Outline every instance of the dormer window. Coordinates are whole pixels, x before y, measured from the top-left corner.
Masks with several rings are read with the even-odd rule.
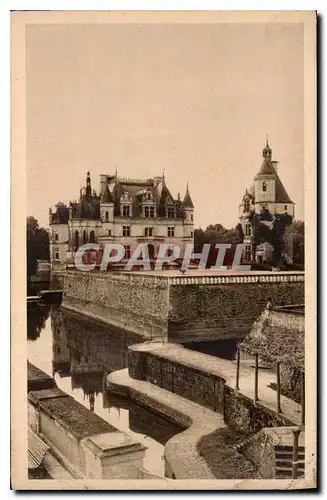
[[[170,218],[175,218],[175,208],[173,207],[168,207],[167,210],[167,217]]]
[[[154,218],[155,214],[155,207],[153,206],[145,206],[144,209],[144,215],[145,217]]]
[[[126,217],[130,217],[130,206],[128,205],[123,205],[123,216]]]
[[[288,206],[286,204],[284,207],[285,212],[289,211],[288,210]]]
[[[262,183],[262,191],[265,192],[266,192],[267,188],[267,185],[265,181]]]
[[[151,200],[151,193],[147,193],[147,200]]]

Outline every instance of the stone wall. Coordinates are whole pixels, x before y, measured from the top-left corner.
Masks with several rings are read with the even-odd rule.
[[[246,282],[222,284],[190,285],[175,285],[170,287],[169,331],[168,336],[170,342],[189,342],[197,340],[228,339],[242,339],[250,331],[254,321],[266,307],[269,298],[274,305],[296,304],[304,302],[304,282],[280,281],[282,282]]]
[[[68,272],[65,277],[64,288],[63,307],[67,308],[114,325],[140,335],[144,338],[166,338],[168,309],[168,278],[142,275],[107,273]]]
[[[224,401],[223,405],[224,417],[224,421],[232,428],[243,433],[253,434],[259,431],[263,428],[270,427],[287,426],[295,423],[290,421],[281,414],[279,414],[257,401],[256,403],[250,398],[226,384],[224,386]]]
[[[129,347],[128,368],[130,377],[140,380],[146,381],[199,404],[213,411],[223,414],[225,423],[232,429],[243,434],[253,434],[266,427],[277,427],[283,425],[294,425],[294,423],[275,411],[258,402],[254,403],[253,399],[236,390],[226,382],[226,377],[219,373],[219,363],[215,373],[208,368],[204,358],[213,358],[210,356],[202,354],[203,364],[198,357],[195,363],[186,362],[177,353],[185,350],[182,346],[168,344],[164,355],[155,345],[145,344],[140,344]],[[174,359],[170,359],[169,352],[170,347],[174,353]],[[233,363],[224,359],[224,363],[232,364]],[[237,368],[233,364],[233,372]]]
[[[143,339],[161,339],[179,343],[219,339],[242,339],[249,332],[254,321],[261,314],[269,298],[274,305],[304,303],[304,274],[295,272],[285,273],[251,273],[240,276],[228,275],[212,276],[205,273],[195,276],[174,276],[170,272],[158,274],[132,273],[99,273],[70,271],[65,274],[64,286],[63,307],[102,321],[142,336]]]

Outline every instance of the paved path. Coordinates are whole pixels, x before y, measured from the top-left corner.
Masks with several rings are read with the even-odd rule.
[[[174,475],[176,479],[227,479],[243,479],[256,477],[256,468],[239,453],[235,448],[241,437],[229,429],[224,423],[223,416],[186,399],[150,383],[133,379],[128,374],[128,370],[124,369],[109,374],[107,380],[107,388],[115,392],[124,393],[138,403],[147,407],[182,426],[188,429],[174,436],[165,444],[165,459],[170,476]]]
[[[154,355],[159,357],[168,359],[178,364],[195,368],[205,373],[209,373],[223,378],[228,386],[235,388],[236,382],[236,361],[227,360],[194,351],[175,344],[155,343],[149,343],[139,344],[138,347],[141,351],[144,345],[144,350],[149,351]],[[272,411],[276,412],[277,402],[277,392],[268,386],[272,383],[276,383],[276,375],[273,370],[265,368],[259,368],[259,400],[258,405],[262,405]],[[255,370],[252,362],[248,360],[241,362],[240,371],[239,392],[251,399],[254,397],[254,382]],[[281,395],[281,406],[283,417],[289,421],[290,425],[301,425],[301,405],[290,399]]]

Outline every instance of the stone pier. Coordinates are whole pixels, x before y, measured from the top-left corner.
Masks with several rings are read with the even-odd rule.
[[[28,368],[28,384],[29,388],[28,397],[28,423],[30,431],[44,442],[46,451],[43,461],[44,467],[54,479],[62,478],[71,479],[138,479],[143,472],[143,463],[146,447],[129,435],[120,431],[76,401],[66,393],[58,388],[52,378],[29,363]]]

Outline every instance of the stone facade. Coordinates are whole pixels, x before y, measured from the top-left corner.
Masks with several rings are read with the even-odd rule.
[[[102,246],[108,243],[119,243],[125,247],[125,256],[127,260],[140,243],[147,244],[150,258],[156,258],[160,243],[169,243],[179,246],[182,256],[186,243],[193,243],[194,223],[194,206],[187,186],[184,198],[173,198],[167,186],[164,176],[151,179],[133,179],[121,178],[116,175],[101,175],[99,194],[92,190],[90,174],[88,171],[85,187],[81,188],[79,201],[70,202],[69,206],[59,202],[53,212],[50,207],[49,216],[49,222],[51,230],[51,260],[53,267],[73,266],[76,252],[81,245],[88,243],[94,243]]]

